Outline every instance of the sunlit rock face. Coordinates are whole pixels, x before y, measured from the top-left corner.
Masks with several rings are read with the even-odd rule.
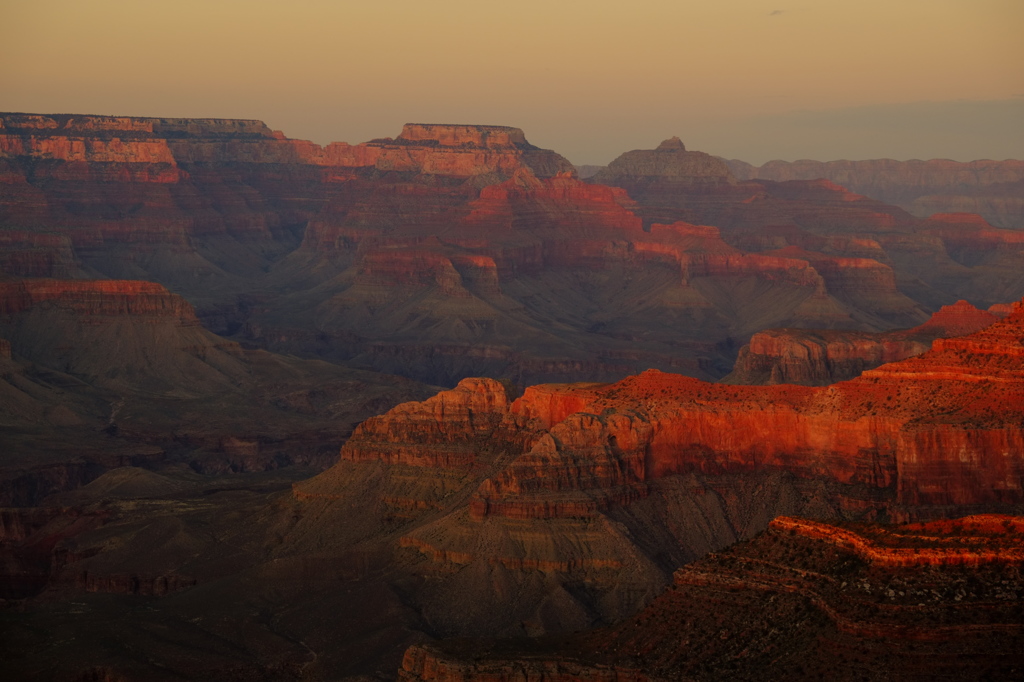
[[[843,330],[776,329],[756,333],[740,351],[734,371],[723,381],[740,384],[781,384],[827,385],[856,377],[865,370],[921,354],[930,348],[932,341],[937,338],[967,335],[985,328],[1000,318],[991,312],[979,310],[964,300],[955,304],[944,306],[925,323],[912,329],[881,333],[860,332]]]
[[[521,592],[523,609],[546,603],[560,587],[585,579],[602,597],[584,602],[610,621],[645,603],[644,588],[666,584],[669,569],[763,530],[776,515],[795,514],[829,519],[923,520],[976,510],[1016,513],[1024,509],[1024,345],[1024,313],[1019,305],[1007,318],[965,337],[939,339],[923,354],[866,371],[860,378],[828,386],[730,386],[652,370],[614,383],[550,384],[529,387],[513,402],[497,381],[468,380],[428,401],[403,405],[359,428],[334,468],[294,487],[297,498],[313,505],[320,499],[359,505],[358,528],[392,532],[400,544],[451,575],[442,591],[478,605],[452,614],[426,595],[423,603],[443,617],[448,633],[461,635],[477,625],[515,633],[515,626],[487,611],[492,571],[498,570]],[[961,303],[936,316],[932,326],[956,328],[985,316]],[[564,604],[538,620],[540,631],[557,631],[577,622]],[[550,579],[544,588],[531,582],[537,570]]]

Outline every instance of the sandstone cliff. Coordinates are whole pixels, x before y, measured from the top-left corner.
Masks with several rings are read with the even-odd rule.
[[[1021,350],[1022,309],[970,336],[939,340],[923,355],[882,366],[854,380],[823,388],[792,386],[728,386],[652,371],[611,384],[551,384],[531,387],[509,404],[494,382],[466,383],[427,402],[403,406],[361,428],[331,470],[294,488],[304,505],[340,504],[351,523],[337,533],[349,543],[382,536],[441,575],[416,595],[414,603],[446,635],[483,631],[517,634],[563,631],[591,622],[619,619],[647,602],[651,587],[664,584],[672,568],[763,530],[775,515],[800,513],[821,518],[908,519],[942,517],[960,510],[1020,511],[1024,505]],[[951,327],[976,316],[959,306],[944,315]],[[510,590],[519,596],[515,609],[501,610],[501,595]],[[582,580],[591,590],[569,598],[564,591]],[[453,415],[446,426],[438,416]]]
[[[928,322],[908,330],[879,333],[831,330],[776,329],[753,334],[749,343],[741,349],[732,373],[722,380],[726,383],[749,384],[781,384],[825,385],[854,378],[865,370],[921,354],[927,350],[935,338],[967,335],[989,326],[999,318],[995,314],[975,308],[964,300],[935,312]]]

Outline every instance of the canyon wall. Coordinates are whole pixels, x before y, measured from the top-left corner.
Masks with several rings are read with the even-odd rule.
[[[1016,652],[1024,638],[1015,605],[1022,595],[1019,517],[987,516],[920,526],[879,527],[863,524],[831,524],[780,516],[762,535],[677,570],[672,585],[646,608],[616,626],[555,638],[509,641],[449,641],[416,646],[405,652],[399,680],[461,682],[530,679],[550,681],[574,680],[645,681],[676,679],[862,679],[884,669],[886,679],[911,680],[929,677],[1012,679],[1017,670]]]
[[[397,137],[323,147],[289,138],[258,121],[19,114],[2,114],[0,169],[6,188],[0,203],[0,266],[8,276],[156,281],[188,299],[205,326],[236,341],[450,386],[471,375],[511,378],[520,387],[538,382],[586,379],[609,381],[653,367],[713,380],[729,372],[739,348],[755,332],[778,327],[841,329],[875,332],[915,326],[940,306],[965,298],[984,306],[1024,296],[1013,266],[1023,246],[1007,231],[953,217],[924,220],[825,180],[738,180],[721,161],[670,139],[656,149],[628,152],[593,183],[580,182],[564,158],[530,144],[521,130],[504,126],[407,124]]]
[[[935,312],[928,322],[908,330],[878,333],[832,330],[772,329],[754,334],[748,344],[741,348],[733,372],[724,379],[726,383],[749,384],[781,384],[826,385],[854,378],[865,370],[921,354],[930,348],[933,340],[938,338],[967,335],[992,324],[1000,318],[991,312],[979,310],[964,300]]]

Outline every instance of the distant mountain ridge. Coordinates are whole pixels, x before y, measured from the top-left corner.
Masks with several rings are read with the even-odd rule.
[[[858,161],[837,160],[825,162],[809,160],[787,161],[770,161],[758,167],[739,160],[727,160],[728,167],[739,180],[764,179],[776,181],[827,179],[864,195],[899,206],[922,218],[935,213],[967,212],[980,214],[991,224],[998,227],[1024,229],[1024,160],[983,160],[960,162],[944,159],[897,161],[890,158]]]

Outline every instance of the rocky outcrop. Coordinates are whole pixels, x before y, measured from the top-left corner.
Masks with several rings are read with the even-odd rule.
[[[369,419],[358,426],[342,449],[341,458],[347,462],[380,461],[390,464],[445,468],[470,468],[478,451],[491,436],[507,412],[509,403],[503,386],[493,379],[464,379],[455,389],[444,391],[422,403],[403,403],[386,414]]]
[[[889,333],[874,333],[834,330],[773,329],[754,334],[747,345],[741,349],[732,373],[722,380],[726,383],[771,385],[776,384],[796,384],[822,386],[854,378],[864,371],[888,362],[895,362],[924,352],[931,346],[927,341],[908,338],[901,338]]]
[[[801,476],[816,476],[818,471],[846,484],[860,483],[881,489],[896,485],[895,504],[922,505],[966,505],[1021,501],[1021,486],[1020,431],[1015,425],[1020,411],[1021,381],[1019,328],[1024,319],[1019,312],[971,336],[937,340],[929,353],[866,372],[861,379],[822,390],[734,388],[715,387],[679,377],[649,373],[623,381],[587,400],[581,411],[595,415],[626,414],[653,427],[644,438],[642,470],[628,465],[630,448],[623,448],[617,458],[625,479],[636,481],[691,470],[743,470],[749,467],[781,467]],[[609,427],[598,421],[576,422],[578,430],[603,432]],[[969,471],[954,472],[953,459],[972,457]],[[600,437],[614,453],[619,435],[609,432]],[[480,489],[481,501],[505,496],[498,490]],[[943,381],[943,396],[929,394],[935,381]],[[524,410],[530,395],[524,395],[511,410]],[[515,487],[507,487],[509,497],[523,498]],[[573,447],[566,444],[566,459],[572,458]]]
[[[541,680],[798,679],[861,679],[883,669],[886,679],[1013,677],[1020,668],[1015,653],[1024,639],[1024,631],[1016,611],[1024,586],[1019,577],[1021,518],[993,515],[925,525],[888,527],[860,524],[831,524],[780,516],[764,534],[677,570],[671,587],[639,613],[616,626],[559,638],[497,642],[452,641],[413,647],[406,654],[398,678],[406,682],[537,679]]]
[[[909,330],[879,333],[831,330],[785,329],[766,330],[753,335],[749,343],[741,349],[732,373],[722,380],[727,383],[746,384],[774,384],[787,383],[809,385],[825,385],[854,378],[864,371],[886,363],[898,361],[926,352],[935,338],[967,335],[983,329],[997,321],[998,317],[990,312],[979,310],[964,300],[942,308],[925,323]]]
[[[827,179],[861,194],[897,205],[923,218],[938,212],[963,212],[980,213],[992,224],[1004,227],[1024,227],[1024,204],[1021,200],[1020,186],[1024,181],[1024,161],[1019,160],[958,162],[946,159],[898,161],[889,158],[860,161],[771,161],[757,168],[740,161],[727,161],[728,166],[739,180],[763,179],[777,181]]]
[[[1019,254],[1024,247],[1024,232],[1018,230],[1000,229],[992,227],[979,215],[967,213],[943,213],[930,216],[919,229],[922,232],[940,238],[952,258],[963,265],[974,266],[1000,257],[1007,253]]]
[[[199,325],[192,306],[179,296],[172,294],[160,284],[139,281],[31,279],[0,283],[0,314],[11,315],[45,304],[84,316],[123,316],[171,318],[181,325]]]
[[[1024,550],[1013,539],[1024,533],[1024,518],[994,514],[967,517],[953,521],[946,520],[914,524],[890,529],[884,526],[869,527],[857,532],[810,520],[778,517],[769,525],[772,530],[824,541],[855,553],[866,562],[875,566],[907,568],[933,566],[979,566],[989,564],[1004,566],[1024,565]],[[1000,542],[1001,536],[1010,540]]]
[[[634,150],[621,155],[591,177],[592,182],[616,186],[648,180],[676,183],[683,185],[715,185],[725,183],[734,183],[735,179],[724,161],[703,152],[689,152],[678,136],[663,141],[655,150]]]
[[[78,275],[80,271],[68,237],[54,234],[45,234],[16,230],[4,230],[0,235],[0,272],[16,277],[70,278]]]

